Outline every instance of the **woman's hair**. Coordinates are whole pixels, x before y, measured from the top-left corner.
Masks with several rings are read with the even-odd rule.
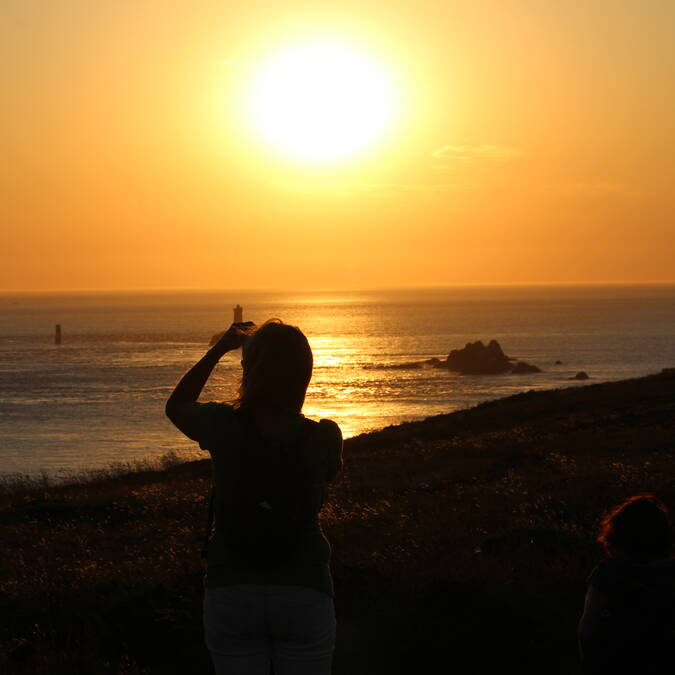
[[[633,496],[616,506],[603,517],[598,540],[610,557],[622,554],[648,559],[666,558],[670,556],[674,540],[674,534],[666,506],[652,494]]]
[[[253,331],[245,341],[242,360],[243,372],[237,400],[234,405],[242,410],[264,409],[299,414],[303,405],[307,388],[312,376],[313,358],[311,349],[306,337],[299,328],[284,323],[278,319],[270,319]]]

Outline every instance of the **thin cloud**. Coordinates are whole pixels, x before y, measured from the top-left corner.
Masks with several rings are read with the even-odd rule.
[[[529,189],[546,193],[554,193],[570,195],[601,196],[638,196],[637,192],[633,191],[625,184],[608,182],[570,183],[529,183],[525,185],[517,184],[506,185],[492,182],[488,183],[463,182],[423,183],[415,184],[407,183],[316,183],[277,183],[276,188],[284,194],[308,196],[330,196],[338,198],[353,198],[361,196],[388,196],[405,193],[416,193],[425,194],[487,190],[496,191]]]
[[[473,185],[468,183],[417,184],[378,183],[287,183],[277,185],[284,194],[311,195],[329,195],[339,197],[353,197],[363,195],[390,195],[405,192],[430,193],[470,189]]]
[[[487,144],[475,145],[451,145],[447,144],[435,150],[430,155],[436,167],[442,169],[453,168],[462,164],[491,163],[504,163],[527,157],[526,153],[519,149],[507,146]]]
[[[604,181],[596,182],[562,183],[555,186],[558,191],[581,194],[600,195],[611,195],[630,192],[626,184]]]

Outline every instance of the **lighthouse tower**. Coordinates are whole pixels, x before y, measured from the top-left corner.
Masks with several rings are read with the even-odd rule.
[[[233,321],[235,323],[239,323],[243,322],[243,307],[241,307],[238,303],[233,309],[234,318]]]

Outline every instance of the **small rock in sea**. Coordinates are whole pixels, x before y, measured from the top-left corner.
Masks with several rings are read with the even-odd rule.
[[[562,365],[562,361],[558,360],[556,360],[555,363],[555,365]]]
[[[589,379],[589,375],[584,371],[580,371],[573,377],[569,379],[576,380],[585,380]]]

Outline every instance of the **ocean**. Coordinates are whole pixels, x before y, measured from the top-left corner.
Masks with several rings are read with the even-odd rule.
[[[314,351],[315,367],[304,410],[307,417],[335,419],[347,437],[390,425],[452,411],[525,390],[577,386],[570,378],[578,371],[588,371],[591,383],[641,376],[675,365],[675,286],[669,285],[620,286],[460,287],[432,289],[314,292],[211,291],[41,294],[0,294],[0,473],[47,474],[66,477],[76,471],[175,453],[186,458],[204,457],[196,444],[183,437],[164,416],[164,402],[179,378],[206,351],[211,335],[227,328],[232,319],[232,307],[238,303],[244,307],[244,319],[259,323],[274,316],[302,328]],[[468,376],[430,368],[394,367],[434,357],[445,357],[450,350],[478,340],[498,339],[507,355],[538,365],[543,373],[522,375]],[[240,353],[225,356],[203,393],[201,400],[232,400],[240,372]],[[55,324],[62,325],[63,343],[54,346]]]

